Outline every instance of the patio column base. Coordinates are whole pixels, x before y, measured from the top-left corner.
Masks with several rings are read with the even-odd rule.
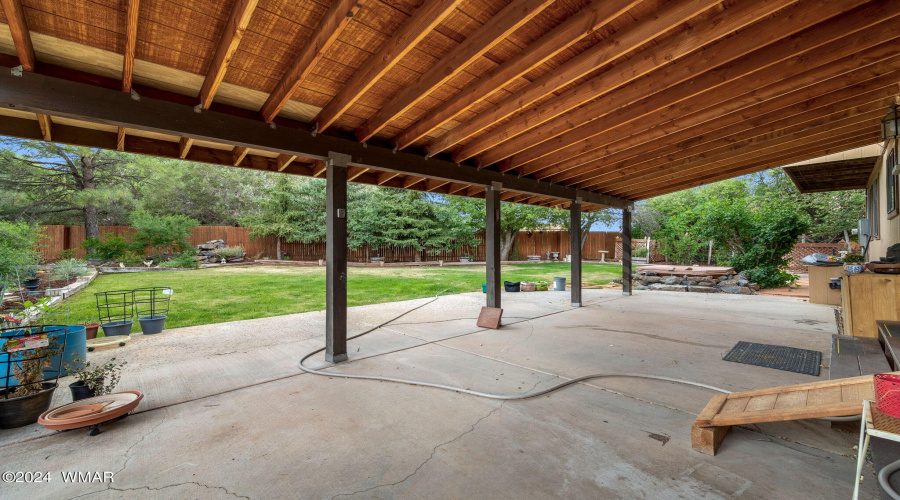
[[[327,362],[332,363],[338,363],[343,362],[348,360],[348,354],[341,354],[333,355],[326,353],[325,358]]]

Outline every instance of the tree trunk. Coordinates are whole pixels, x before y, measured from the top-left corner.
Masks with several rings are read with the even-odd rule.
[[[849,234],[849,233],[845,228],[843,231],[844,240],[846,245],[846,249],[849,253],[852,249],[851,244],[851,240]]]
[[[415,262],[423,262],[423,257],[425,250],[423,249],[418,251],[417,251],[415,255]]]
[[[508,261],[510,253],[515,242],[515,237],[518,232],[517,230],[515,231],[509,231],[503,234],[501,244],[501,255],[500,257],[501,261]]]
[[[85,232],[87,238],[93,237],[100,238],[98,208],[96,205],[88,204],[83,209]],[[82,166],[83,190],[92,190],[96,189],[96,185],[94,175],[94,166],[90,157],[81,157]]]
[[[276,237],[276,260],[281,260],[282,258],[282,252],[281,237]]]

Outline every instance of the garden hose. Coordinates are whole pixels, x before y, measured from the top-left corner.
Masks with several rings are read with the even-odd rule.
[[[900,500],[900,494],[897,493],[890,484],[889,480],[891,475],[900,469],[900,459],[882,468],[878,475],[878,481],[883,490],[894,500]]]
[[[382,381],[447,390],[495,400],[521,400],[536,397],[550,393],[570,385],[592,379],[616,377],[637,378],[666,381],[699,387],[723,393],[732,392],[714,386],[680,379],[645,374],[629,373],[603,373],[593,374],[571,379],[539,391],[521,394],[495,394],[476,391],[458,387],[415,380],[379,376],[363,375],[356,375],[328,372],[305,367],[304,362],[312,356],[324,351],[325,346],[310,352],[301,358],[297,366],[305,372],[317,375],[339,378]],[[348,341],[361,337],[379,329],[419,309],[436,301],[441,296],[442,291],[431,300],[406,311],[380,324],[354,336],[348,337]],[[550,313],[536,318],[547,316],[555,313]]]

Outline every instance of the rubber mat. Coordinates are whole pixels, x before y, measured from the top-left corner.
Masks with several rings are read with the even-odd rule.
[[[821,353],[816,351],[783,346],[754,343],[741,341],[736,344],[723,358],[723,360],[740,363],[817,376],[820,374]]]

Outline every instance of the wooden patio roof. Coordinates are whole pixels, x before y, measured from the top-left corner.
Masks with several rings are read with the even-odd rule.
[[[349,178],[356,182],[467,196],[483,196],[485,185],[501,182],[505,201],[561,207],[577,197],[592,207],[625,207],[633,201],[870,144],[879,139],[879,122],[900,91],[900,53],[897,0],[668,0],[15,0],[0,0],[0,66],[21,68],[0,77],[0,133],[300,175],[321,176],[327,146],[352,154]],[[221,132],[225,123],[248,138]]]

